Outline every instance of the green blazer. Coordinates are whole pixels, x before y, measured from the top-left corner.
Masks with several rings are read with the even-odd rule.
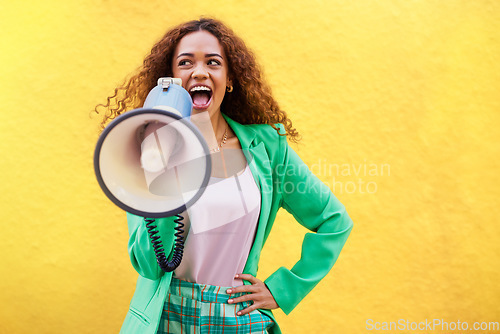
[[[330,189],[315,176],[310,171],[288,144],[285,136],[280,136],[271,126],[262,124],[242,125],[223,115],[238,138],[250,168],[261,193],[261,208],[256,235],[243,272],[256,276],[261,251],[273,225],[278,210],[282,207],[294,216],[297,221],[312,232],[306,234],[303,240],[301,258],[290,270],[282,266],[264,281],[281,309],[288,315],[294,308],[332,268],[352,228],[353,224],[344,207],[333,194]],[[148,237],[143,218],[127,213],[127,218],[130,237],[128,247],[132,264],[139,274],[136,289],[120,333],[147,334],[156,333],[171,279],[173,273],[164,273],[158,266],[154,252]],[[166,249],[172,249],[174,238],[174,217],[157,219],[159,232]],[[281,333],[279,326],[275,325],[271,333]],[[273,318],[271,310],[260,310]]]

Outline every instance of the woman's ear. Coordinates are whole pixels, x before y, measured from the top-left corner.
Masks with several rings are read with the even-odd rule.
[[[230,93],[233,91],[233,85],[232,80],[229,76],[227,79],[226,86],[226,90],[229,94]]]

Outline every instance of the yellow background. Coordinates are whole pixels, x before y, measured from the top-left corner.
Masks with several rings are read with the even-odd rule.
[[[169,27],[201,15],[213,15],[230,25],[254,50],[277,99],[304,138],[296,150],[322,180],[333,187],[356,224],[335,268],[289,316],[275,312],[285,333],[366,333],[367,319],[377,322],[405,320],[412,322],[439,319],[449,322],[500,321],[500,266],[499,135],[500,115],[500,2],[495,0],[277,1],[185,1],[53,0],[49,1],[0,1],[0,176],[1,209],[0,256],[0,333],[117,333],[126,314],[137,276],[128,259],[125,215],[106,198],[96,183],[91,160],[98,133],[98,117],[91,117],[91,109],[106,98],[123,78],[140,65],[144,56]],[[264,251],[258,276],[263,280],[280,265],[292,266],[299,257],[303,229],[283,211]]]

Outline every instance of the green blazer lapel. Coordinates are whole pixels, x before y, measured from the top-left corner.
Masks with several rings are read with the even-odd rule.
[[[239,124],[223,114],[229,125],[235,133],[239,140],[244,154],[261,193],[261,206],[257,232],[245,267],[244,272],[255,275],[257,271],[257,266],[263,244],[265,239],[267,223],[269,219],[273,193],[272,189],[273,183],[272,176],[272,172],[270,160],[263,142],[259,141],[257,128]]]

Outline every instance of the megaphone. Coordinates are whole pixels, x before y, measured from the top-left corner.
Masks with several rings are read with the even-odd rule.
[[[94,168],[99,185],[110,200],[123,210],[145,218],[146,224],[160,267],[165,271],[172,271],[179,265],[182,258],[183,244],[182,218],[179,214],[196,202],[206,189],[210,179],[212,165],[209,148],[201,132],[190,120],[192,108],[192,101],[190,95],[181,85],[180,79],[172,78],[159,78],[157,86],[150,91],[142,108],[132,110],[117,117],[104,129],[98,140],[94,155]],[[176,240],[172,261],[168,261],[156,228],[154,218],[166,217],[177,215]]]

